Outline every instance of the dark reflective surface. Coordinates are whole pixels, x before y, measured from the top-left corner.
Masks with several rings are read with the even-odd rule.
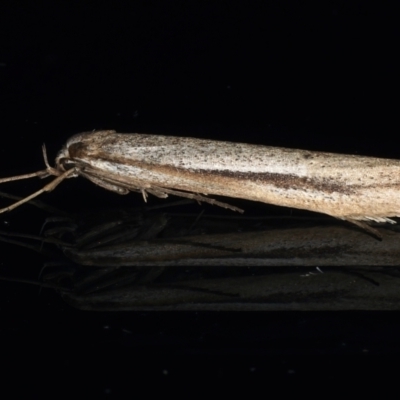
[[[7,225],[0,236],[9,252],[2,269],[3,278],[16,280],[0,281],[3,310],[2,338],[7,342],[39,358],[38,348],[48,349],[65,342],[57,356],[48,351],[46,360],[52,363],[59,362],[58,356],[76,371],[72,359],[84,354],[110,375],[104,380],[114,387],[116,378],[110,368],[113,363],[129,354],[142,364],[122,370],[117,379],[124,386],[127,371],[143,377],[152,374],[157,381],[171,375],[192,377],[194,373],[206,376],[231,375],[242,377],[273,375],[288,380],[293,374],[302,379],[311,371],[309,362],[300,361],[299,357],[315,355],[348,355],[391,354],[397,351],[400,270],[395,264],[396,252],[390,250],[397,232],[384,226],[378,228],[386,238],[381,242],[354,228],[338,221],[308,215],[296,218],[222,215],[211,208],[196,213],[190,212],[199,205],[178,203],[174,206],[155,209],[106,209],[48,217],[40,235],[16,233]],[[389,261],[387,265],[365,266],[362,262],[367,256],[377,264],[379,259]],[[34,215],[44,212],[28,207],[20,215]],[[194,356],[197,363],[190,372],[181,366],[190,362]],[[325,364],[325,374],[338,374],[331,364]],[[339,265],[345,257],[352,262],[347,265]]]
[[[81,310],[114,311],[158,311],[162,310],[233,311],[399,310],[400,296],[398,289],[400,275],[398,247],[398,234],[395,228],[387,226],[380,227],[384,239],[380,242],[362,231],[332,219],[309,217],[295,218],[230,216],[206,213],[204,208],[199,214],[170,212],[175,208],[184,209],[187,202],[179,201],[155,210],[126,209],[94,210],[68,216],[47,218],[40,236],[18,234],[9,230],[3,231],[0,240],[26,247],[43,255],[48,261],[38,277],[36,284],[55,289],[71,305]]]

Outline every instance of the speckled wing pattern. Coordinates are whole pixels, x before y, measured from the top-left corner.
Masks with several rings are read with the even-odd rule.
[[[135,182],[134,188],[156,192],[165,190],[187,192],[206,195],[219,195],[258,201],[277,205],[297,208],[324,213],[341,219],[386,222],[391,222],[390,217],[400,216],[400,200],[399,191],[400,161],[396,160],[318,152],[181,137],[140,134],[119,134],[113,131],[101,131],[75,135],[67,143],[71,160],[86,165],[86,174],[90,170],[97,176],[104,176],[126,188],[130,182]]]

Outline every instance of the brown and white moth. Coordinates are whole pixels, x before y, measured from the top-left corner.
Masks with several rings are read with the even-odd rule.
[[[121,134],[108,130],[81,133],[71,137],[57,155],[54,168],[49,166],[44,148],[42,148],[47,169],[30,174],[0,179],[0,183],[33,177],[57,176],[54,180],[40,190],[8,207],[0,209],[0,213],[11,210],[44,192],[51,191],[66,178],[81,176],[104,188],[125,195],[131,191],[141,192],[146,202],[147,193],[163,198],[173,195],[190,198],[242,212],[239,208],[207,197],[209,195],[219,195],[314,211],[352,222],[375,234],[380,234],[361,221],[396,222],[389,218],[400,216],[400,161],[396,160],[319,152],[190,138],[144,134]]]

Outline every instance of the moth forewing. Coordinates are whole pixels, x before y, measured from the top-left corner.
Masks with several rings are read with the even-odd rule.
[[[367,227],[360,221],[394,222],[389,218],[400,216],[400,161],[396,160],[318,152],[199,139],[142,134],[120,134],[113,131],[95,131],[72,136],[57,155],[54,169],[49,166],[45,155],[46,170],[24,176],[1,179],[0,183],[11,180],[24,179],[36,176],[57,176],[53,181],[25,199],[0,211],[8,211],[46,191],[51,191],[66,178],[81,176],[106,189],[122,194],[134,191],[142,193],[145,202],[148,194],[166,198],[170,194],[194,199],[239,211],[240,209],[207,197],[209,195],[219,195],[320,212]]]

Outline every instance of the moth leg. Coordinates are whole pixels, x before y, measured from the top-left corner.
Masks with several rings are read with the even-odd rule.
[[[241,209],[223,202],[193,193],[168,189],[156,186],[145,185],[139,180],[129,184],[117,182],[112,179],[105,179],[96,176],[96,171],[90,171],[90,174],[80,170],[78,174],[90,180],[94,183],[106,189],[122,194],[126,194],[130,191],[133,191],[141,193],[145,201],[147,200],[147,192],[161,198],[166,198],[169,194],[204,202],[242,213],[245,211]]]
[[[76,171],[73,167],[73,169],[68,170],[63,173],[59,176],[57,177],[51,182],[43,187],[43,188],[21,200],[7,207],[0,209],[0,213],[4,213],[5,212],[10,211],[38,196],[45,192],[49,192],[53,190],[65,179],[71,176],[76,175]]]
[[[174,190],[163,188],[156,188],[155,190],[159,191],[162,193],[164,193],[196,200],[200,202],[204,202],[224,208],[228,209],[242,213],[244,212],[244,210],[226,203],[210,198],[205,197],[198,194]],[[154,190],[153,187],[152,190]]]
[[[90,175],[80,170],[79,174],[92,182],[97,185],[107,190],[117,193],[121,195],[125,195],[129,193],[129,190],[116,184],[114,184],[110,182],[100,178],[94,176],[90,174]]]
[[[151,194],[159,198],[167,198],[168,196],[169,195],[157,189],[153,189],[153,188],[151,189],[146,189],[147,193]]]
[[[371,227],[368,223],[362,222],[358,220],[350,219],[344,219],[347,221],[357,226],[363,230],[367,231],[370,234],[379,240],[383,240],[383,237],[381,233],[377,230]]]
[[[44,203],[39,200],[33,200],[29,202],[31,203],[30,204],[51,214],[60,215],[67,215],[67,213],[54,207],[48,205]],[[10,199],[17,201],[21,200],[20,196],[11,195],[7,193],[3,192],[0,191],[0,197],[2,197]]]
[[[47,170],[42,170],[32,173],[15,176],[4,178],[0,178],[0,184],[2,183],[19,180],[28,179],[34,177],[45,178],[51,175],[53,175]]]
[[[147,202],[148,193],[156,195],[158,197],[166,197],[168,196],[156,190],[152,190],[148,188],[144,188],[139,182],[135,186],[123,184],[111,179],[105,179],[101,177],[96,176],[94,171],[91,171],[90,174],[80,170],[80,175],[86,178],[91,181],[95,184],[103,188],[114,192],[123,195],[127,194],[131,191],[138,192],[142,194],[144,202]]]

